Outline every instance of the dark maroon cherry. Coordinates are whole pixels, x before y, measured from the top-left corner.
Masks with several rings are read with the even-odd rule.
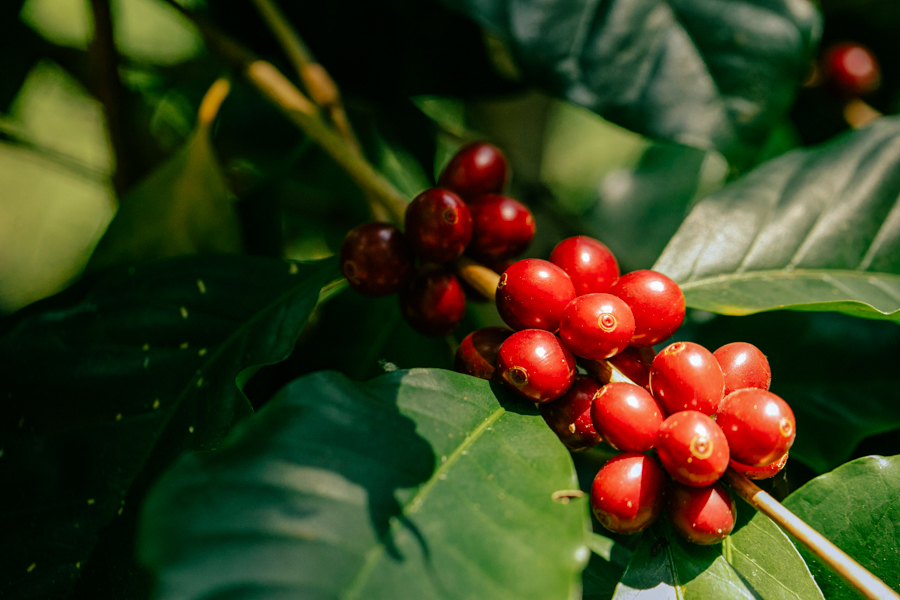
[[[558,331],[560,319],[565,308],[575,297],[575,292],[568,275],[557,266],[540,259],[525,259],[512,264],[500,277],[497,289],[496,300],[497,309],[502,319],[513,329],[542,329],[552,332]]]
[[[722,541],[732,532],[736,519],[736,509],[734,501],[727,489],[720,483],[702,487],[692,487],[673,482],[669,490],[667,513],[675,531],[692,543],[703,545],[712,545]]]
[[[614,283],[609,292],[623,300],[632,310],[635,320],[635,333],[630,345],[637,346],[650,346],[667,339],[680,327],[685,315],[685,303],[683,294],[678,284],[663,274],[649,270],[639,270],[619,277]]]
[[[754,388],[746,388],[734,392],[725,397],[715,418],[727,437],[733,459],[744,465],[759,467],[773,463],[786,454],[793,443],[796,435],[796,428],[794,414],[786,402],[778,396],[770,392]]]
[[[489,193],[501,193],[506,184],[508,168],[506,158],[500,149],[493,145],[482,141],[470,143],[460,148],[443,170],[439,178],[439,186],[453,190],[467,199],[477,195]]]
[[[629,534],[643,530],[655,521],[661,513],[664,507],[666,480],[664,472],[653,458],[641,453],[622,453],[609,460],[600,470],[593,480],[590,496],[591,507],[594,515],[605,528],[613,532]]]
[[[609,292],[614,282],[619,276],[619,266],[614,256],[607,246],[595,239],[585,236],[577,236],[563,240],[555,247],[550,256],[549,260],[564,270],[571,277],[577,295]]]
[[[500,379],[521,396],[535,403],[550,402],[562,396],[572,384],[576,373],[574,357],[552,333],[537,329],[527,329],[513,334],[502,343],[499,351],[497,367]]]
[[[650,381],[651,391],[667,414],[671,414],[685,410],[696,410],[708,415],[716,414],[724,394],[724,376],[717,360],[707,349],[693,342],[676,342],[663,349],[654,359],[651,365]]]
[[[457,327],[464,317],[466,305],[464,291],[457,278],[442,267],[432,266],[421,270],[408,287],[401,291],[399,298],[402,313],[411,326],[423,334],[435,336],[448,335]]]
[[[491,326],[479,329],[466,336],[459,345],[455,355],[455,367],[456,371],[480,378],[489,380],[494,377],[500,345],[514,332],[506,327]]]
[[[559,324],[559,334],[568,348],[576,355],[594,360],[603,360],[621,352],[629,343],[634,331],[634,321],[630,308],[618,298],[609,294],[599,293],[583,295],[575,298],[564,309]]]
[[[365,295],[375,297],[384,296],[399,292],[412,277],[414,272],[414,257],[405,237],[400,230],[392,225],[384,223],[372,222],[357,227],[348,232],[341,247],[340,256],[341,271],[353,288]]]
[[[767,465],[760,467],[755,467],[746,465],[739,463],[732,458],[729,462],[729,466],[737,472],[743,475],[749,479],[758,480],[767,479],[773,477],[784,469],[788,460],[789,454],[785,453],[781,458]]]
[[[630,347],[608,359],[608,362],[633,382],[650,391],[650,368],[655,355],[654,350],[650,347]]]
[[[469,252],[483,261],[497,262],[517,256],[524,252],[530,244],[536,230],[534,219],[529,209],[518,201],[501,195],[489,194],[472,198],[469,207],[473,222],[473,233],[469,248]]]
[[[662,411],[655,400],[646,389],[633,384],[621,382],[613,382],[603,386],[594,397],[591,409],[591,417],[598,434],[609,444],[620,451],[643,452],[650,451],[656,444],[658,431],[664,419]]]
[[[825,79],[832,87],[845,96],[856,97],[868,94],[878,89],[881,82],[881,72],[880,67],[873,53],[867,48],[857,43],[846,42],[831,46],[824,54],[823,67]]]
[[[468,207],[458,195],[449,190],[438,188],[431,188],[418,195],[407,207],[405,215],[405,232],[410,245],[417,256],[427,262],[442,263],[452,261],[461,255],[468,245],[472,235],[472,219]]]
[[[696,486],[709,485],[718,480],[727,469],[730,457],[728,442],[720,427],[708,415],[695,411],[684,411],[673,414],[667,418],[659,428],[656,447],[660,462],[672,478],[687,485]]]
[[[744,342],[734,342],[722,346],[713,353],[722,370],[725,380],[725,396],[738,389],[753,388],[768,390],[771,382],[771,372],[769,364],[764,354],[754,345]]]
[[[591,407],[594,396],[600,389],[600,384],[590,377],[583,375],[576,375],[574,382],[567,392],[557,400],[539,405],[540,412],[546,422],[568,448],[573,451],[585,450],[594,447],[602,441],[595,429],[591,417]]]

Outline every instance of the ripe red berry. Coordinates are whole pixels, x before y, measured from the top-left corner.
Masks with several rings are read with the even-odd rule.
[[[698,344],[690,342],[676,342],[663,349],[654,359],[651,365],[650,378],[651,391],[667,414],[685,410],[696,410],[708,415],[715,414],[722,400],[724,393],[724,377],[721,369],[713,354]]]
[[[457,278],[442,267],[433,266],[422,270],[418,273],[409,286],[400,292],[399,301],[402,314],[412,327],[423,334],[435,336],[449,335],[464,318],[466,305],[464,291]]]
[[[593,480],[590,496],[591,507],[595,516],[602,525],[609,530],[618,533],[634,533],[642,530],[654,522],[661,513],[664,506],[666,477],[663,471],[652,457],[640,453],[623,453],[612,458],[602,467]]]
[[[459,345],[455,355],[455,371],[488,380],[494,377],[500,345],[514,332],[506,327],[491,326],[479,329],[466,336]]]
[[[873,53],[867,48],[857,43],[845,42],[830,47],[824,54],[823,65],[824,76],[829,84],[843,95],[852,97],[865,95],[878,89],[881,82],[881,72],[880,67]]]
[[[384,296],[399,292],[412,277],[414,269],[414,257],[405,237],[400,230],[392,225],[384,223],[372,222],[357,227],[348,232],[341,247],[340,256],[341,271],[353,288],[365,295],[375,297]]]
[[[405,232],[410,245],[417,256],[427,262],[442,263],[452,261],[461,255],[468,245],[472,235],[472,220],[468,207],[458,195],[449,190],[438,188],[431,188],[418,195],[407,207],[405,215]]]
[[[723,541],[732,531],[736,520],[736,508],[733,498],[726,488],[720,483],[702,487],[694,487],[673,483],[668,491],[669,495],[667,513],[675,531],[693,544],[710,545]]]
[[[501,193],[506,183],[507,177],[507,161],[501,150],[495,146],[488,143],[479,141],[470,143],[460,148],[443,170],[439,178],[439,186],[453,190],[467,199],[479,194],[494,193]]]
[[[562,396],[573,383],[576,371],[574,357],[552,333],[537,329],[527,329],[513,334],[502,343],[498,356],[497,368],[501,380],[521,396],[535,403],[549,402]]]
[[[649,347],[628,347],[618,354],[606,360],[623,374],[636,384],[650,391],[650,367],[656,353]]]
[[[643,388],[633,384],[621,382],[605,384],[595,395],[590,413],[595,428],[599,434],[608,444],[621,451],[642,452],[648,451],[656,445],[657,433],[664,419],[662,411],[651,395]]]
[[[574,298],[564,309],[559,324],[559,334],[569,349],[578,356],[595,360],[603,360],[620,352],[628,345],[634,330],[634,321],[630,310],[626,304],[616,297],[609,294],[590,294]]]
[[[623,275],[615,281],[609,292],[625,301],[633,312],[636,326],[631,346],[650,346],[669,338],[682,324],[685,314],[685,303],[683,294],[678,284],[663,274],[649,270],[641,270]]]
[[[756,388],[768,390],[771,382],[771,371],[765,355],[754,345],[744,342],[734,342],[722,346],[713,353],[722,370],[725,380],[725,396],[738,389],[751,388]]]
[[[471,198],[469,207],[473,222],[473,232],[468,251],[483,261],[500,261],[520,255],[529,247],[536,230],[535,222],[531,212],[526,206],[514,199],[494,194],[489,194]]]
[[[496,297],[496,305],[501,318],[511,327],[516,330],[534,328],[554,332],[558,330],[560,319],[565,308],[575,297],[575,292],[570,279],[559,267],[541,259],[525,259],[512,264],[500,277]]]
[[[566,393],[561,397],[551,402],[540,404],[539,409],[542,416],[551,429],[555,432],[563,443],[572,451],[582,450],[594,447],[602,441],[593,424],[591,417],[591,410],[592,400],[600,388],[600,384],[588,376],[576,375],[574,382]]]
[[[730,455],[728,443],[722,429],[708,416],[698,411],[682,411],[669,416],[659,428],[656,447],[659,458],[666,471],[676,480],[687,485],[696,486],[710,485],[721,477],[728,467]]]
[[[607,293],[611,288],[613,283],[619,276],[619,266],[614,256],[607,246],[595,239],[585,236],[578,236],[564,239],[555,247],[550,256],[549,260],[564,270],[571,277],[577,296],[593,293]]]
[[[789,455],[786,452],[783,456],[774,462],[761,467],[755,467],[742,464],[732,459],[729,463],[730,468],[750,479],[757,480],[767,479],[773,477],[785,468]]]
[[[795,419],[792,411],[786,402],[771,392],[754,388],[748,388],[733,392],[724,399],[717,414],[717,422],[726,435],[733,459],[742,464],[757,467],[766,465],[776,461],[786,453],[792,445],[796,435]]]

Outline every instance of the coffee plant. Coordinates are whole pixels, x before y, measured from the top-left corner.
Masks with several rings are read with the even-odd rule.
[[[259,0],[11,0],[0,5],[0,479],[0,598],[17,599],[727,599],[900,598],[900,156],[900,12],[892,0],[605,0],[336,0],[318,3]]]

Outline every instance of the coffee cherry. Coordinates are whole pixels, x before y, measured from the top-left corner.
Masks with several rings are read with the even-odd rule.
[[[755,467],[746,465],[739,463],[732,459],[729,462],[730,468],[750,479],[757,480],[767,479],[773,477],[778,473],[782,471],[786,465],[789,456],[786,452],[783,456],[774,462],[761,467]]]
[[[607,529],[613,532],[629,534],[640,531],[652,524],[661,513],[664,506],[666,477],[663,471],[652,457],[639,453],[623,453],[609,460],[600,470],[593,480],[590,496],[591,509],[598,521]]]
[[[509,328],[493,326],[479,329],[466,336],[459,345],[455,355],[455,371],[488,380],[494,377],[500,345],[514,332]]]
[[[609,294],[598,293],[580,296],[571,301],[564,309],[559,324],[559,333],[568,348],[576,355],[595,360],[603,360],[621,352],[628,344],[634,332],[634,320],[630,309],[623,301]]]
[[[539,409],[542,416],[547,424],[570,450],[575,451],[592,448],[602,441],[593,424],[591,416],[591,410],[592,400],[600,388],[600,384],[588,376],[582,375],[576,375],[573,383],[567,392],[561,397],[551,402],[540,404]]]
[[[511,327],[516,330],[534,328],[554,332],[558,330],[560,319],[565,308],[576,296],[570,279],[559,267],[541,259],[526,259],[514,263],[501,275],[497,289],[496,300],[497,309],[502,319]]]
[[[631,347],[631,346],[607,360],[610,364],[614,366],[623,374],[636,384],[650,391],[650,367],[656,353],[649,347]]]
[[[501,150],[495,146],[485,142],[472,142],[460,148],[443,170],[439,178],[438,186],[450,189],[467,199],[482,194],[502,192],[507,180],[507,161]]]
[[[684,410],[696,410],[708,415],[715,414],[722,400],[724,393],[724,376],[720,367],[713,354],[698,344],[690,342],[676,342],[663,349],[654,359],[651,365],[650,378],[651,391],[667,415]]]
[[[418,195],[407,207],[405,215],[405,231],[409,243],[416,255],[426,262],[442,263],[452,261],[461,255],[468,245],[472,235],[472,220],[468,207],[459,196],[451,191],[440,188],[431,188]]]
[[[703,545],[712,545],[722,541],[732,532],[736,519],[736,509],[734,501],[727,489],[720,483],[702,487],[694,487],[673,483],[668,491],[667,513],[675,531],[692,543]]]
[[[795,418],[792,411],[786,402],[771,392],[754,388],[748,388],[733,392],[724,399],[715,418],[727,437],[732,457],[741,464],[757,467],[764,466],[776,461],[787,453],[795,438],[796,432]]]
[[[535,403],[549,402],[562,396],[573,383],[576,371],[574,357],[552,333],[537,329],[527,329],[513,334],[502,343],[498,356],[497,368],[501,380],[521,396]]]
[[[663,422],[663,414],[653,397],[643,388],[633,384],[622,382],[613,382],[603,386],[594,397],[590,412],[594,427],[602,438],[611,446],[621,451],[640,452],[648,451],[655,446],[659,428]]]
[[[612,252],[602,243],[595,239],[585,236],[576,236],[564,240],[557,244],[550,256],[549,260],[564,270],[571,277],[577,295],[609,292],[613,283],[619,276],[619,266]]]
[[[730,455],[728,443],[722,429],[709,416],[697,411],[682,411],[669,416],[659,428],[656,446],[660,462],[673,479],[690,486],[702,486],[709,485],[719,479],[728,467]]]
[[[623,275],[615,281],[609,292],[623,300],[632,310],[635,320],[635,333],[630,345],[637,346],[650,346],[669,338],[682,324],[685,314],[684,296],[678,284],[663,274],[649,270],[641,270]]]
[[[823,66],[824,76],[829,84],[843,95],[853,97],[865,95],[874,91],[880,87],[881,79],[880,67],[874,55],[868,48],[856,43],[846,42],[832,46],[824,53]]]
[[[464,291],[457,278],[442,267],[433,266],[424,269],[419,272],[409,286],[400,292],[399,301],[402,314],[412,327],[425,335],[438,336],[448,335],[457,327],[464,317],[466,305]]]
[[[754,345],[744,342],[734,342],[722,346],[713,353],[722,370],[725,380],[725,390],[723,394],[727,395],[736,390],[746,388],[756,388],[768,390],[771,382],[771,371],[765,355]]]
[[[353,288],[365,295],[373,297],[384,296],[399,292],[412,277],[414,269],[414,257],[405,237],[395,226],[384,223],[372,222],[353,228],[345,237],[340,252],[341,271]]]
[[[497,262],[520,255],[529,247],[536,230],[534,219],[529,209],[517,200],[496,194],[489,194],[471,198],[469,207],[473,222],[473,233],[469,248],[471,254],[486,262]]]

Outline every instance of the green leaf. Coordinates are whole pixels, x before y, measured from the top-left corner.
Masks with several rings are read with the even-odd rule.
[[[390,599],[471,598],[562,600],[575,597],[588,550],[585,544],[586,498],[554,502],[554,492],[578,487],[570,456],[531,406],[518,403],[486,381],[442,370],[418,369],[387,374],[365,383],[355,383],[334,372],[320,372],[296,380],[275,397],[255,418],[244,423],[219,451],[185,456],[157,485],[144,508],[139,546],[140,558],[158,575],[159,598],[204,598],[226,596]]]
[[[680,282],[689,306],[723,314],[742,315],[769,310],[837,311],[855,316],[900,322],[900,173],[900,118],[885,118],[819,148],[793,151],[765,165],[700,202],[683,223],[653,268]]]
[[[283,360],[290,352],[324,286],[339,276],[335,259],[307,264],[245,257],[179,259],[119,270],[83,282],[62,294],[33,305],[5,320],[0,341],[0,480],[15,493],[3,496],[0,519],[5,541],[0,552],[0,596],[62,598],[81,573],[102,572],[101,585],[136,577],[134,566],[117,572],[105,561],[130,563],[137,506],[156,475],[185,450],[215,448],[236,421],[253,412],[234,380],[243,368]],[[86,593],[90,597],[136,597],[131,589],[114,593]],[[94,553],[107,557],[99,562],[89,561]]]
[[[593,533],[588,537],[588,544],[592,552],[589,563],[582,574],[582,586],[583,600],[606,600],[612,598],[616,587],[624,572],[632,555],[631,550],[606,536]]]
[[[739,163],[751,162],[789,106],[818,41],[821,25],[816,8],[805,0],[703,0],[644,0],[578,1],[444,0],[445,4],[471,16],[506,39],[528,79],[627,128],[652,137],[720,151]]]
[[[852,461],[809,482],[789,496],[784,502],[785,506],[895,590],[900,591],[900,493],[900,456],[887,457],[871,456]],[[804,547],[798,546],[828,600],[857,599],[860,595]]]

